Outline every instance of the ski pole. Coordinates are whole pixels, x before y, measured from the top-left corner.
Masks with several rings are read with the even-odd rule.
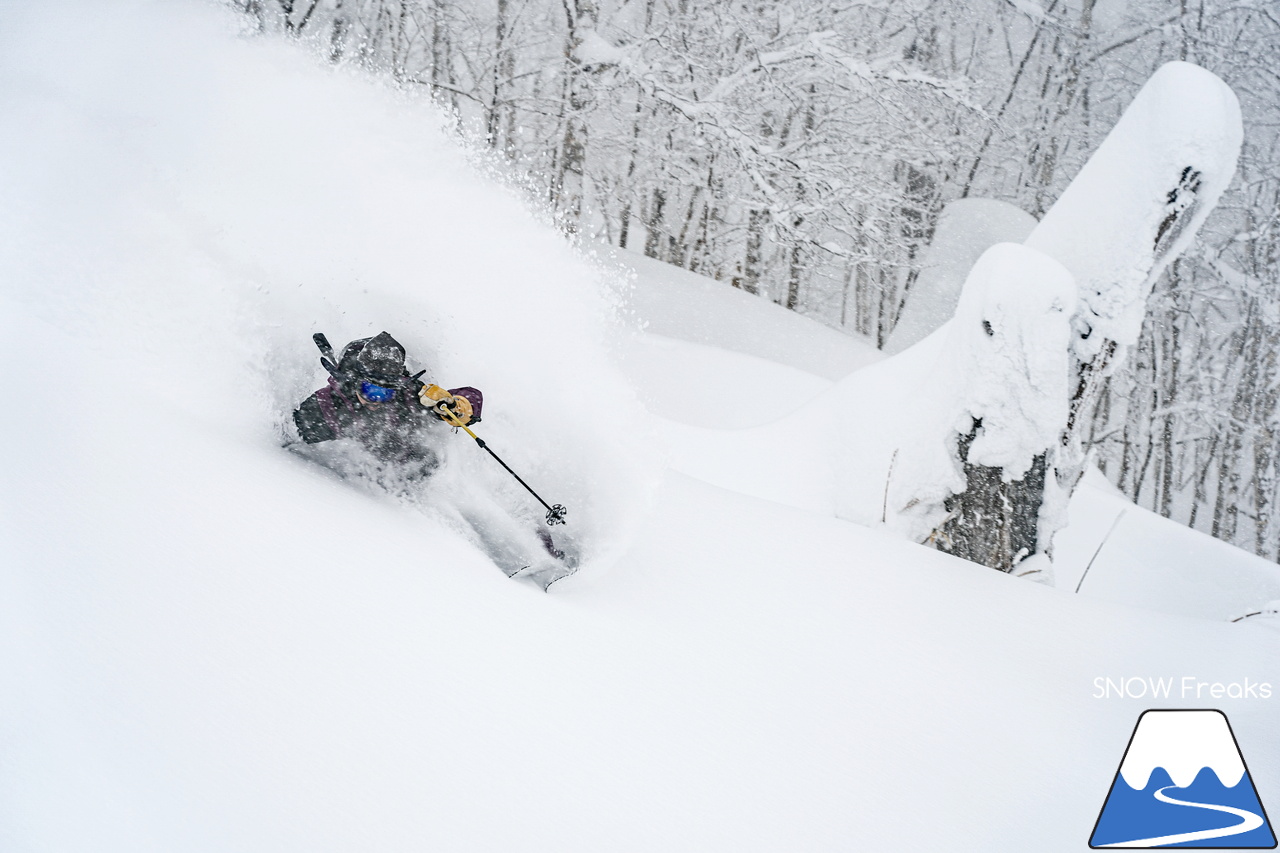
[[[548,525],[564,524],[567,509],[561,504],[550,505],[543,499],[490,448],[487,443],[463,423],[449,407],[441,403],[436,406],[434,410],[445,416],[454,426],[462,429],[476,442],[478,446],[486,451],[531,494],[547,509],[546,521]]]

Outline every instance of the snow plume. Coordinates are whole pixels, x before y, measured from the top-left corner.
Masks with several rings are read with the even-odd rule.
[[[65,3],[5,5],[0,14],[0,222],[6,234],[0,254],[3,295],[91,344],[95,381],[140,404],[138,418],[159,406],[194,413],[232,440],[276,448],[291,430],[289,410],[325,380],[310,335],[323,330],[336,345],[386,329],[407,346],[410,368],[447,387],[475,385],[487,394],[482,434],[507,462],[550,499],[568,505],[574,529],[590,538],[633,515],[650,482],[641,454],[617,449],[643,447],[637,406],[604,355],[613,331],[611,298],[598,275],[508,189],[479,176],[433,106],[345,69],[320,67],[290,44],[241,34],[232,13],[199,3]],[[449,436],[460,489],[477,482],[529,504],[506,474],[463,436]],[[191,451],[207,440],[200,427],[187,437]]]

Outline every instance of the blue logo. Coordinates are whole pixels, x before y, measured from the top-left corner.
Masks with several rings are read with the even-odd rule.
[[[1140,716],[1090,839],[1090,848],[1154,849],[1167,847],[1213,849],[1274,849],[1278,844],[1225,714],[1217,710],[1148,710]]]

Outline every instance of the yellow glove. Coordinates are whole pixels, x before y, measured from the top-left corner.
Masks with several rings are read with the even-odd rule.
[[[419,393],[420,404],[430,409],[439,417],[449,423],[453,422],[451,418],[445,415],[441,408],[447,409],[464,425],[470,423],[473,416],[473,409],[470,401],[465,397],[452,395],[446,390],[435,384],[423,386]]]

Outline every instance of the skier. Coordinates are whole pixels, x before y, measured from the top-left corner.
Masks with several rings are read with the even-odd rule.
[[[480,421],[484,395],[477,389],[467,386],[447,390],[419,379],[425,371],[410,375],[405,365],[406,349],[385,331],[375,336],[350,342],[336,358],[323,334],[313,336],[324,357],[320,360],[330,375],[327,385],[306,398],[292,413],[299,436],[309,446],[341,439],[352,441],[376,460],[374,479],[384,484],[412,482],[430,476],[440,465],[441,455],[435,448],[441,425],[465,428]],[[486,494],[454,494],[453,512],[471,529],[490,558],[510,576],[526,574],[545,588],[576,569],[577,559],[558,548],[545,530],[526,527]],[[552,511],[562,524],[564,509],[558,505]],[[334,466],[340,470],[347,466],[340,461]]]
[[[463,424],[479,423],[483,399],[481,392],[468,386],[446,390],[437,385],[420,382],[419,375],[410,376],[405,366],[406,349],[385,330],[378,335],[347,343],[336,363],[326,358],[321,361],[331,374],[327,386],[316,391],[299,405],[292,415],[299,434],[306,444],[316,444],[337,439],[350,439],[368,451],[375,459],[409,478],[429,475],[439,465],[439,455],[433,447],[433,426],[447,417],[446,411]]]

